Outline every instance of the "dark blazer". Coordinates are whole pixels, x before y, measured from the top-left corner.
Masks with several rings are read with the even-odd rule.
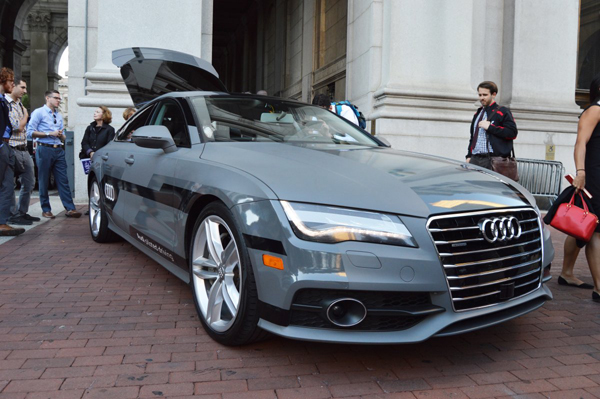
[[[80,158],[87,158],[91,152],[95,152],[113,140],[115,136],[115,131],[113,127],[108,124],[103,124],[99,131],[96,133],[96,123],[94,120],[86,129],[81,144]]]
[[[518,130],[515,121],[509,109],[505,107],[499,106],[495,101],[492,104],[486,107],[487,119],[491,123],[487,131],[489,142],[494,156],[509,157],[513,148],[513,140],[517,138]],[[470,158],[475,145],[473,131],[476,120],[483,107],[480,107],[476,112],[471,122],[469,146],[466,158]]]
[[[0,94],[1,97],[0,102],[0,109],[1,107],[0,116],[0,141],[3,137],[6,129],[10,130],[9,136],[12,136],[12,125],[9,118],[9,105],[4,96],[5,95]]]

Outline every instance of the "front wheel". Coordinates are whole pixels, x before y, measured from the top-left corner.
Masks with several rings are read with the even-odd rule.
[[[90,187],[89,196],[89,220],[90,232],[93,240],[99,243],[103,243],[115,241],[118,237],[108,226],[108,221],[103,200],[103,195],[100,189],[100,187],[96,179],[94,179]]]
[[[212,203],[205,208],[196,222],[190,248],[190,268],[191,286],[197,311],[204,328],[215,341],[225,345],[242,345],[262,339],[268,334],[258,327],[258,296],[254,276],[245,244],[242,240],[230,211],[221,203]]]

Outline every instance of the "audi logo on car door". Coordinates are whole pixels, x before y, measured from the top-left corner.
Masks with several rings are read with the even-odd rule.
[[[104,189],[105,198],[110,201],[114,202],[115,200],[115,190],[112,184],[106,183],[105,182]]]

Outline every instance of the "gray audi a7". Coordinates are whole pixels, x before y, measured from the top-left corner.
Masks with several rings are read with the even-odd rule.
[[[241,345],[261,339],[270,333],[294,339],[328,342],[381,344],[419,342],[434,336],[447,336],[491,326],[535,310],[553,297],[546,284],[554,251],[533,197],[522,186],[498,174],[464,163],[423,154],[396,150],[353,124],[320,107],[276,97],[228,93],[213,67],[202,59],[174,51],[150,48],[133,48],[114,51],[113,56],[138,111],[116,134],[115,140],[96,152],[88,178],[91,237],[100,244],[120,236],[189,285],[200,320],[211,338],[225,345]]]

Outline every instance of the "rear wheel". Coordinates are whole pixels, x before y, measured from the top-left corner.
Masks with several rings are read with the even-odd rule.
[[[266,332],[258,327],[258,298],[255,281],[247,250],[229,210],[221,203],[213,203],[206,207],[196,222],[190,250],[190,264],[191,286],[197,311],[204,328],[213,339],[224,345],[241,345],[259,340],[267,336]]]
[[[103,195],[99,185],[96,179],[94,179],[90,187],[89,196],[89,220],[90,232],[93,240],[99,243],[111,242],[117,240],[118,236],[113,231],[108,228],[108,221],[103,200]]]

